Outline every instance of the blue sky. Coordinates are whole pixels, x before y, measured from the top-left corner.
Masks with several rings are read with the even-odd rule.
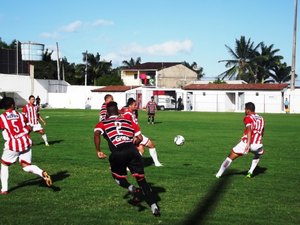
[[[235,39],[239,39],[242,35],[252,40],[256,44],[262,41],[267,45],[274,44],[274,48],[280,49],[279,53],[290,66],[292,61],[292,49],[294,17],[294,0],[158,0],[111,0],[107,1],[99,0],[80,1],[60,0],[43,0],[19,1],[2,0],[0,11],[0,36],[4,42],[10,43],[14,38],[24,43],[29,41],[45,44],[45,47],[51,50],[55,50],[57,41],[60,49],[59,56],[67,58],[69,62],[82,63],[82,52],[87,51],[94,54],[99,53],[104,60],[112,60],[114,66],[120,65],[123,60],[140,57],[143,62],[177,62],[186,61],[190,63],[195,62],[203,68],[207,79],[213,79],[227,69],[224,64],[217,61],[230,58],[224,44],[233,48],[235,44]],[[295,72],[299,74],[300,64],[298,59]],[[298,47],[296,58],[300,58],[300,52]],[[56,50],[51,58],[56,59]],[[299,43],[299,34],[297,39]]]

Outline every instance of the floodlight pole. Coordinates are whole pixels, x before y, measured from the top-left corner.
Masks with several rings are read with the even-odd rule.
[[[294,22],[293,39],[293,43],[292,58],[291,75],[291,85],[290,83],[291,90],[292,92],[295,88],[295,71],[296,55],[296,41],[297,25],[297,16],[298,0],[295,0],[295,7],[294,18]]]

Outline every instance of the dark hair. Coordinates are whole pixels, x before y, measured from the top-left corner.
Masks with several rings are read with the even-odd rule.
[[[154,99],[154,96],[151,96],[151,99]]]
[[[109,98],[114,96],[110,95],[112,94],[106,94],[104,98],[105,101]]]
[[[119,114],[118,110],[118,106],[116,102],[112,101],[108,103],[107,106],[107,112],[108,116],[114,115],[118,115]]]
[[[249,102],[245,104],[245,108],[251,111],[251,112],[255,112],[255,107],[254,103],[250,102]]]
[[[137,101],[133,98],[129,98],[127,101],[126,107],[127,105],[127,107],[131,105],[135,102]]]
[[[29,101],[31,98],[35,98],[34,95],[30,95],[28,99]]]
[[[14,108],[15,106],[15,102],[13,98],[9,97],[4,97],[0,102],[0,108],[3,109],[8,110],[6,109]]]

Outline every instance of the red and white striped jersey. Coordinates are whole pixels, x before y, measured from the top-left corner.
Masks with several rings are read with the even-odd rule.
[[[107,106],[106,105],[108,104],[104,103],[103,103],[100,110],[99,115],[99,120],[102,121],[106,119],[107,119]]]
[[[28,124],[30,124],[32,126],[39,123],[38,121],[39,117],[38,108],[36,105],[32,105],[28,103],[28,104],[24,106],[22,110],[22,114],[27,118],[28,122]]]
[[[255,114],[251,114],[244,117],[244,123],[245,127],[251,126],[251,143],[249,144],[262,144],[262,138],[263,136],[265,123],[263,117],[259,116],[260,115],[253,113]],[[247,141],[247,134],[245,130],[242,139],[242,141],[245,142]]]
[[[14,110],[10,109],[4,112],[4,113],[0,115],[0,129],[3,130],[2,133],[4,140],[5,140],[4,149],[8,149],[12,151],[21,152],[19,151],[24,151],[31,147],[32,143],[32,141],[29,136],[29,130],[30,128],[26,126],[25,119],[22,114]]]
[[[112,150],[123,144],[129,143],[133,143],[133,138],[134,136],[138,136],[141,132],[140,133],[140,128],[129,120],[123,118],[119,116],[111,116],[106,120],[99,122],[95,127],[94,131],[99,130],[102,135],[107,139],[111,150]]]
[[[157,105],[156,102],[152,101],[149,101],[146,106],[146,108],[148,112],[149,113],[154,114],[155,113],[157,109]]]

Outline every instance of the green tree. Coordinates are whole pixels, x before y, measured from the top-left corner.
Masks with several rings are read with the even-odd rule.
[[[254,78],[254,82],[257,83],[264,83],[265,80],[272,75],[271,71],[275,69],[280,65],[281,65],[281,61],[283,57],[279,55],[275,55],[281,50],[277,49],[273,49],[274,45],[266,46],[263,42],[260,46],[260,52],[257,52],[257,54],[254,60],[255,62],[253,66],[253,71],[255,71]]]
[[[192,70],[197,73],[197,79],[199,80],[206,75],[205,74],[205,72],[204,74],[203,69],[202,67],[198,67],[197,63],[195,62],[194,62],[191,64],[185,61],[183,62],[182,63],[182,64]]]
[[[289,82],[291,79],[291,66],[287,66],[287,64],[285,63],[281,63],[283,64],[276,65],[272,70],[269,75],[269,79],[264,82],[266,83],[282,83]]]
[[[120,73],[120,68],[116,68],[111,71],[111,74],[102,76],[101,77],[97,79],[97,85],[105,86],[112,85],[124,85],[124,84],[121,78]]]
[[[86,64],[87,62],[87,72],[88,76],[87,83],[90,84],[96,85],[96,80],[102,76],[110,74],[112,65],[111,61],[107,62],[103,60],[102,61],[99,53],[96,54],[96,55],[89,53],[83,53],[83,60]]]
[[[131,68],[137,65],[141,64],[141,57],[137,57],[135,61],[132,57],[129,61],[124,60],[123,62],[122,60],[123,66],[121,67],[126,68]]]
[[[229,69],[219,75],[222,79],[228,78],[229,79],[240,79],[244,80],[248,82],[251,82],[255,76],[256,71],[253,69],[257,68],[255,66],[255,58],[257,55],[257,50],[262,43],[260,43],[256,45],[252,42],[250,38],[247,40],[243,35],[239,40],[237,38],[235,41],[235,46],[234,50],[228,46],[226,44],[225,46],[232,57],[234,59],[222,60],[218,61],[221,62],[226,62],[225,67]]]

